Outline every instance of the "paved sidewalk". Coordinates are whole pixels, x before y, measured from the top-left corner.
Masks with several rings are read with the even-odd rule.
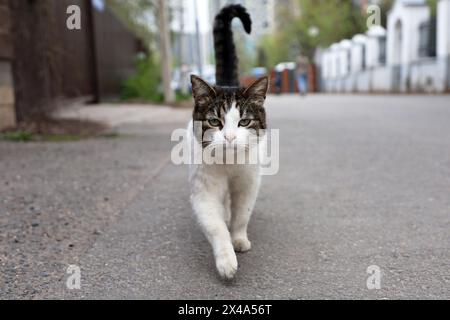
[[[268,103],[269,120],[272,127],[281,129],[280,170],[278,175],[265,178],[250,228],[253,249],[248,253],[238,255],[239,269],[236,279],[224,284],[216,274],[210,248],[193,221],[188,201],[187,169],[170,164],[170,132],[186,125],[190,111],[159,107],[87,107],[65,115],[107,120],[124,135],[114,139],[96,139],[66,143],[0,143],[0,269],[0,298],[62,298],[239,299],[267,298],[276,299],[340,298],[349,299],[450,298],[450,136],[448,96],[326,96],[294,96],[270,97]],[[81,290],[67,290],[65,270],[70,263],[80,265],[82,274]],[[368,290],[366,268],[372,265],[378,265],[382,271],[381,290]]]

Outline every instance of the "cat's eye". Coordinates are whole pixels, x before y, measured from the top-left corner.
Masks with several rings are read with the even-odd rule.
[[[240,127],[247,127],[249,124],[250,126],[251,120],[249,119],[244,119],[240,121],[239,124]]]
[[[208,122],[209,125],[213,127],[219,127],[221,125],[221,121],[217,119],[209,119]]]

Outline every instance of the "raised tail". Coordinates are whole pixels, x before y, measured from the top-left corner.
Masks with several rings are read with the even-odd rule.
[[[214,40],[216,64],[216,84],[220,86],[239,86],[239,81],[238,60],[231,27],[232,20],[236,17],[240,19],[243,24],[245,30],[249,35],[251,32],[251,27],[252,23],[251,18],[246,9],[240,5],[231,5],[224,7],[216,17],[214,24]]]

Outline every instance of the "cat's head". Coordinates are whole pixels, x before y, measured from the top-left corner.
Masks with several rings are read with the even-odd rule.
[[[230,87],[212,86],[198,76],[191,76],[192,89],[195,102],[193,117],[194,121],[202,124],[202,134],[204,147],[209,145],[231,147],[247,146],[250,135],[258,135],[267,128],[266,115],[264,104],[268,90],[269,82],[268,77],[264,77],[257,80],[251,85],[246,88],[242,87]]]

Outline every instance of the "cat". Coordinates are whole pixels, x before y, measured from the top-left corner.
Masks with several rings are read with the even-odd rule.
[[[195,103],[192,119],[188,127],[189,141],[191,145],[197,144],[203,150],[211,146],[217,150],[223,149],[237,153],[250,151],[249,137],[256,134],[260,139],[256,147],[258,150],[264,147],[265,131],[267,127],[264,105],[269,85],[269,77],[262,77],[246,88],[239,86],[238,69],[238,61],[231,28],[231,22],[236,16],[242,21],[245,31],[250,34],[252,22],[250,16],[242,5],[230,5],[223,8],[215,18],[214,27],[214,40],[216,60],[216,85],[211,85],[196,75],[191,76],[192,91]],[[251,249],[251,243],[248,238],[247,228],[259,190],[261,179],[259,164],[191,164],[189,177],[191,193],[191,202],[194,213],[201,228],[212,248],[218,273],[223,279],[230,280],[235,276],[238,268],[236,252],[245,252]],[[196,128],[195,123],[200,124]]]

